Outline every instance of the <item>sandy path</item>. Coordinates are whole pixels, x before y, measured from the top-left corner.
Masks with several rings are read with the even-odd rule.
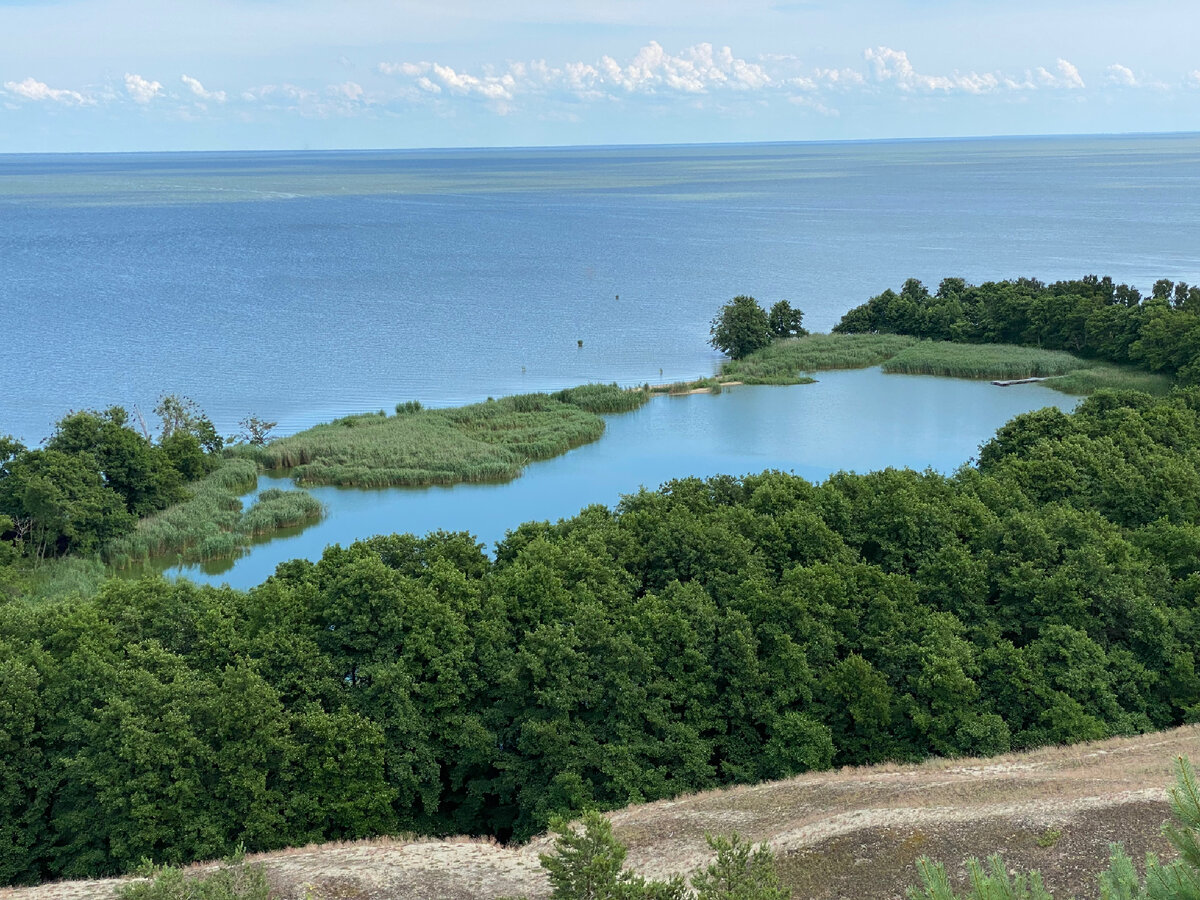
[[[629,864],[649,876],[690,871],[709,859],[704,833],[735,831],[775,848],[782,875],[798,897],[903,897],[904,886],[915,881],[914,858],[927,853],[961,876],[964,858],[1003,849],[1010,865],[1040,868],[1057,896],[1097,897],[1093,874],[1104,866],[1109,841],[1122,839],[1137,860],[1146,849],[1166,850],[1158,828],[1169,813],[1165,798],[1176,756],[1187,755],[1200,762],[1200,726],[1170,732],[982,760],[935,760],[919,765],[858,768],[806,775],[782,782],[723,790],[629,808],[611,815],[618,835],[630,845]],[[543,837],[522,848],[505,848],[486,841],[406,841],[386,839],[299,849],[255,857],[265,863],[282,897],[349,900],[391,900],[493,898],[523,894],[538,898],[549,894],[536,857],[550,845]],[[0,890],[0,900],[97,900],[113,897],[116,881],[92,881]]]

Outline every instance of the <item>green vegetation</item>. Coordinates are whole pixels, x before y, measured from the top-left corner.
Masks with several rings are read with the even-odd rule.
[[[746,295],[738,295],[722,307],[713,319],[710,329],[712,347],[734,359],[740,359],[769,345],[775,337],[771,328],[768,313],[762,309],[754,298]]]
[[[171,395],[162,398],[155,410],[163,419],[162,433],[158,444],[132,427],[126,410],[115,406],[103,411],[72,412],[59,421],[44,449],[28,449],[11,438],[0,437],[0,516],[5,517],[0,540],[9,539],[19,555],[36,560],[67,555],[95,555],[104,545],[132,531],[138,519],[186,499],[188,483],[215,470],[222,443],[210,421],[187,399]]]
[[[239,497],[255,487],[259,466],[292,469],[300,482],[381,486],[504,480],[517,476],[529,461],[548,458],[599,437],[605,427],[600,413],[631,411],[647,401],[650,391],[594,383],[546,395],[522,395],[456,409],[424,410],[418,400],[398,404],[393,418],[382,413],[350,416],[267,445],[267,438],[275,423],[251,417],[242,420],[241,440],[220,455],[224,442],[192,401],[172,395],[162,398],[155,410],[163,422],[158,443],[134,431],[123,408],[70,414],[60,421],[45,449],[29,450],[10,438],[0,438],[0,550],[29,558],[33,569],[46,558],[100,556],[119,569],[165,556],[191,562],[235,555],[254,537],[320,517],[320,504],[305,492],[268,490],[245,512]],[[29,577],[6,574],[0,585],[7,593],[39,593]]]
[[[715,394],[721,393],[723,381],[715,377],[710,377],[688,382],[676,382],[669,384],[652,386],[648,390],[653,394],[666,394],[672,396],[680,396],[700,392],[707,392]]]
[[[1176,860],[1163,865],[1152,853],[1147,855],[1142,876],[1120,844],[1112,845],[1109,868],[1097,876],[1102,900],[1194,900],[1200,896],[1200,789],[1190,762],[1181,757],[1177,763],[1175,784],[1168,793],[1175,821],[1164,824],[1163,833],[1179,855]],[[969,889],[961,893],[954,891],[944,865],[923,857],[916,862],[922,886],[908,890],[909,900],[1052,900],[1052,893],[1046,889],[1038,871],[1010,874],[1001,854],[990,856],[985,867],[977,858],[968,860]],[[1052,842],[1039,845],[1051,846]]]
[[[304,491],[272,489],[264,490],[247,511],[243,511],[240,496],[254,489],[258,478],[258,466],[248,459],[234,457],[222,460],[219,468],[193,486],[191,498],[138,522],[133,532],[109,542],[103,549],[104,559],[117,568],[143,563],[153,558],[173,557],[185,561],[197,561],[231,556],[247,545],[254,536],[315,520],[321,516],[321,504]]]
[[[980,450],[978,466],[947,476],[898,470],[834,476],[818,486],[784,473],[678,480],[555,524],[527,523],[509,534],[490,559],[468,534],[394,535],[327,549],[320,562],[292,561],[249,593],[149,579],[107,582],[96,596],[38,603],[0,602],[0,882],[126,871],[145,856],[168,865],[223,856],[242,840],[253,851],[382,833],[484,834],[524,840],[556,817],[840,765],[998,752],[1159,729],[1194,720],[1200,707],[1200,619],[1194,615],[1200,561],[1200,387],[1156,398],[1134,393],[1097,392],[1069,415],[1051,408],[1016,417]]]
[[[1117,365],[1092,361],[1088,367],[1045,381],[1046,386],[1067,394],[1088,395],[1100,390],[1140,391],[1155,396],[1165,396],[1174,385],[1174,378],[1164,373],[1152,373],[1131,365]]]
[[[781,300],[773,304],[768,314],[768,325],[773,338],[782,339],[799,337],[808,334],[807,330],[803,328],[803,314],[801,310],[794,308],[785,300]]]
[[[981,379],[1016,379],[1030,377],[1045,377],[1066,375],[1094,364],[1066,352],[1005,344],[967,345],[943,341],[922,341],[912,345],[882,364],[885,373],[929,375]]]
[[[415,485],[500,481],[517,477],[530,461],[547,459],[599,438],[605,427],[599,412],[624,411],[642,405],[649,395],[645,389],[624,390],[614,385],[587,385],[553,394],[518,395],[458,408],[426,410],[412,407],[391,417],[381,414],[352,415],[271,443],[257,456],[268,469],[291,469],[298,483],[368,486]]]
[[[747,384],[797,384],[810,383],[814,380],[800,374],[824,370],[859,368],[878,365],[916,343],[915,339],[897,335],[884,334],[842,335],[812,334],[802,337],[778,340],[742,359],[732,360],[724,365],[721,374],[722,381],[740,381]]]
[[[1115,285],[1110,278],[1089,277],[1047,285],[1031,278],[971,285],[960,278],[944,278],[934,295],[917,279],[908,279],[898,294],[890,289],[849,311],[833,330],[838,333],[893,333],[966,344],[1012,344],[1069,352],[1090,360],[1098,360],[1119,365],[1130,364],[1149,372],[1175,378],[1186,386],[1200,381],[1200,288],[1163,279],[1155,283],[1151,298],[1143,299],[1139,291],[1125,284]],[[1069,383],[1076,389],[1089,383],[1082,374]],[[1118,376],[1111,371],[1099,377],[1107,380]]]
[[[596,811],[587,811],[577,827],[560,819],[552,827],[557,834],[553,851],[538,858],[548,874],[554,900],[728,900],[788,900],[790,893],[779,885],[773,854],[765,844],[755,846],[735,834],[728,837],[707,836],[707,841],[717,857],[710,865],[692,875],[690,892],[680,876],[665,881],[649,880],[623,869],[627,849],[613,834],[611,823]]]
[[[0,553],[0,606],[8,599],[18,599],[30,603],[74,597],[86,597],[94,595],[108,574],[106,567],[97,559],[88,557],[52,557],[39,560],[23,559],[15,563],[12,559],[4,560],[4,554]]]
[[[249,864],[240,859],[232,859],[221,867],[205,873],[187,873],[181,868],[173,866],[151,867],[146,874],[147,880],[120,886],[116,892],[117,900],[270,900],[273,896],[265,868],[260,864]]]
[[[650,395],[649,387],[624,389],[614,384],[589,384],[563,390],[549,396],[556,401],[576,406],[586,411],[597,414],[629,412],[639,408],[646,403]]]

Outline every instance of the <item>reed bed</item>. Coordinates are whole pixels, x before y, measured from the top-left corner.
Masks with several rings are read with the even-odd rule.
[[[124,568],[143,563],[152,558],[173,556],[190,561],[205,560],[235,555],[253,536],[318,518],[322,512],[319,502],[304,492],[272,489],[263,492],[249,510],[244,511],[240,496],[255,488],[259,467],[250,459],[226,458],[218,469],[192,486],[192,498],[140,521],[133,532],[109,543],[104,549],[104,559],[115,568]]]
[[[1148,372],[1134,367],[1102,363],[1044,381],[1045,386],[1068,394],[1087,395],[1101,389],[1134,390],[1157,396],[1166,395],[1174,385],[1174,379],[1165,374]]]
[[[883,370],[890,374],[917,374],[980,379],[1012,379],[1059,376],[1094,366],[1094,362],[1076,357],[1068,352],[1005,344],[971,344],[935,341],[923,341],[904,350],[883,364]]]
[[[648,386],[625,389],[615,383],[609,384],[593,383],[563,390],[551,395],[552,399],[581,408],[586,411],[599,414],[628,412],[639,408],[649,400],[651,393]]]
[[[67,556],[46,558],[21,571],[19,578],[20,595],[24,603],[48,602],[75,597],[90,597],[96,594],[108,574],[104,565],[97,559],[84,557]]]
[[[458,408],[408,411],[394,416],[371,414],[346,417],[273,442],[261,453],[263,464],[269,469],[291,469],[297,483],[374,487],[500,481],[517,477],[528,462],[552,457],[599,438],[604,430],[604,419],[580,405],[543,394],[525,394]],[[578,403],[605,408],[644,403],[634,391],[624,400],[609,386],[584,386]]]
[[[802,373],[825,370],[862,368],[880,364],[917,343],[917,338],[892,334],[812,334],[802,337],[778,340],[740,360],[732,360],[724,365],[721,376],[722,381],[740,381],[746,384],[771,384],[784,385],[810,383],[813,379],[804,377]]]
[[[252,536],[264,535],[276,530],[297,526],[318,519],[322,513],[322,505],[316,498],[304,491],[272,488],[261,492],[250,509],[244,512],[239,522],[238,531],[241,535]]]
[[[680,396],[705,391],[713,393],[720,393],[722,389],[720,380],[716,377],[710,377],[689,381],[683,381],[666,384],[655,385],[648,388],[650,394],[666,394],[672,396]]]

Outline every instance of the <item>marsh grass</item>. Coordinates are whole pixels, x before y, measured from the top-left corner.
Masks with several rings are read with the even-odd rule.
[[[152,558],[174,556],[187,561],[199,561],[236,555],[254,536],[319,518],[321,511],[320,503],[303,491],[264,490],[249,510],[244,511],[240,496],[255,488],[259,466],[250,459],[233,457],[224,459],[219,469],[193,485],[191,498],[140,521],[132,533],[109,543],[104,549],[103,556],[109,564],[119,569],[143,563]]]
[[[614,383],[610,384],[593,383],[563,390],[550,395],[553,400],[576,406],[591,413],[608,414],[632,411],[644,405],[650,398],[651,394],[648,386],[630,389],[625,389]]]
[[[769,384],[784,385],[810,383],[814,380],[801,373],[827,370],[861,368],[880,364],[917,343],[917,338],[891,334],[812,334],[802,337],[778,340],[740,360],[730,360],[722,369],[720,381],[740,381],[746,384]]]
[[[294,527],[319,518],[322,513],[321,503],[305,491],[273,488],[261,491],[250,509],[242,514],[237,530],[241,535],[260,536],[280,529]]]
[[[348,416],[271,443],[260,456],[267,469],[291,469],[297,483],[373,487],[505,481],[518,476],[528,462],[547,459],[599,438],[605,429],[604,420],[583,405],[599,409],[634,408],[644,402],[641,391],[630,392],[627,399],[616,386],[595,385],[571,390],[580,392],[568,403],[545,394],[517,395],[457,408],[413,411],[390,417],[380,414]]]
[[[108,573],[102,562],[93,558],[67,556],[44,559],[19,571],[16,595],[22,597],[25,602],[35,602],[51,601],[73,597],[89,597],[95,595]],[[3,594],[2,586],[0,586],[0,600]]]
[[[650,394],[680,396],[705,391],[716,394],[722,391],[722,382],[717,376],[689,381],[683,381],[652,386],[648,389]]]
[[[1068,394],[1087,395],[1102,389],[1131,390],[1141,391],[1156,396],[1166,395],[1174,385],[1174,380],[1166,374],[1149,372],[1133,367],[1102,363],[1080,370],[1044,381],[1045,386]]]
[[[1096,366],[1095,362],[1079,358],[1067,352],[1004,344],[971,344],[936,341],[922,341],[912,345],[882,364],[883,371],[890,374],[917,374],[964,378],[1009,380],[1031,377],[1048,377],[1059,376]]]

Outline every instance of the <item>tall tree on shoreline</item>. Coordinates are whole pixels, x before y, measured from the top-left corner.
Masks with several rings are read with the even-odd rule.
[[[710,332],[711,336],[710,343],[714,348],[734,359],[739,359],[771,343],[773,337],[767,314],[752,296],[738,295],[722,307],[712,321]]]

